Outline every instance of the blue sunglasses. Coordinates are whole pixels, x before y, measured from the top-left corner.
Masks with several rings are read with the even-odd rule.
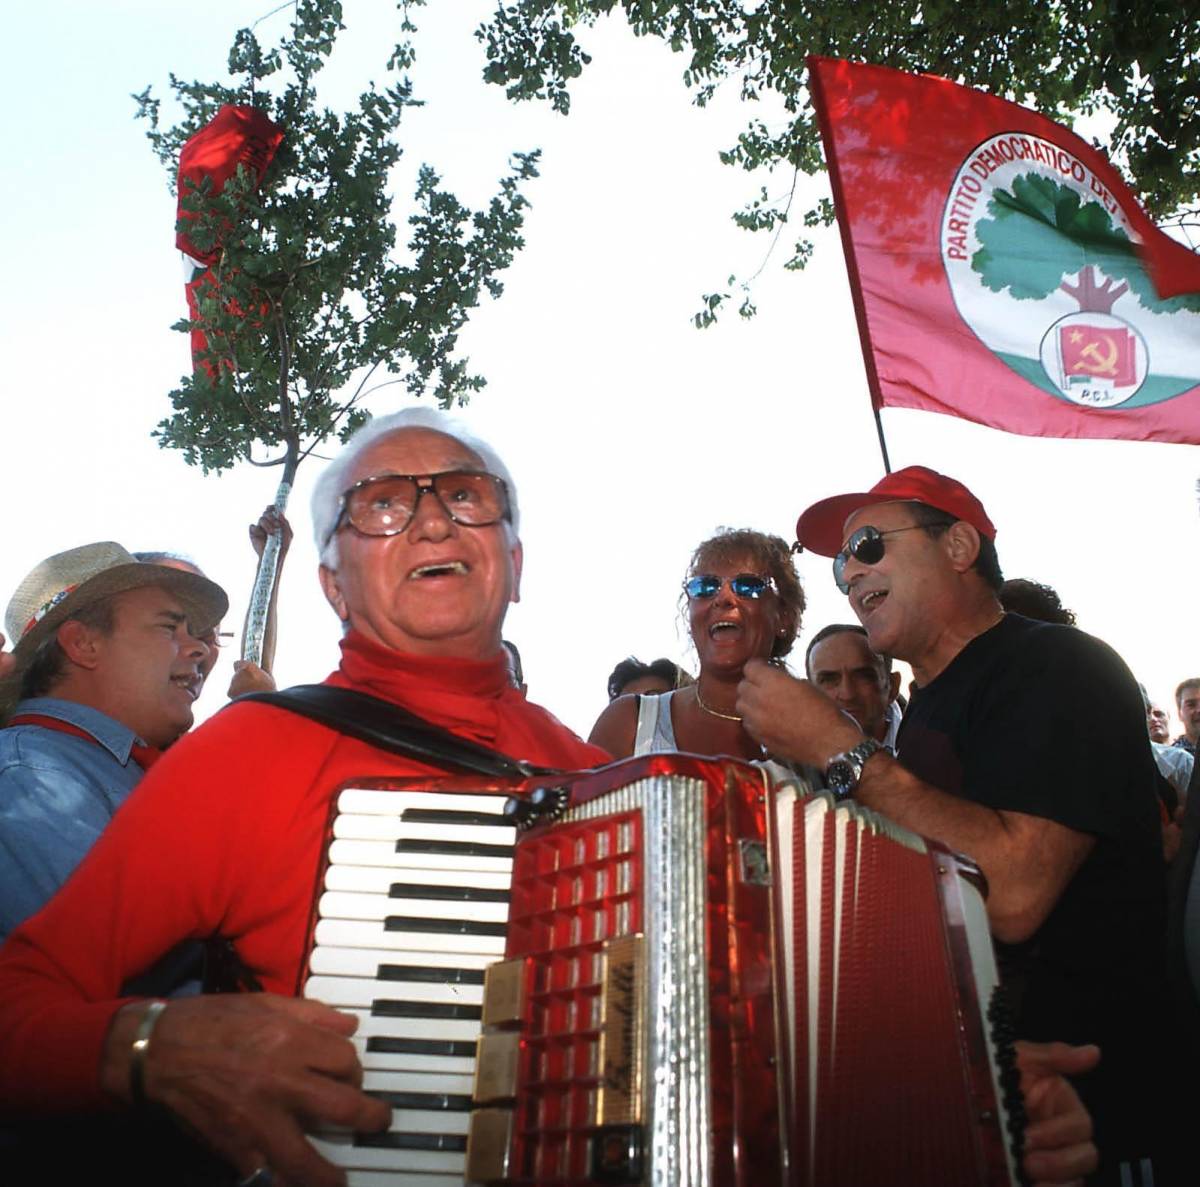
[[[698,600],[715,597],[727,581],[734,596],[744,599],[758,599],[767,591],[778,592],[773,578],[747,573],[742,573],[727,579],[710,574],[695,575],[685,582],[684,589],[689,599]]]

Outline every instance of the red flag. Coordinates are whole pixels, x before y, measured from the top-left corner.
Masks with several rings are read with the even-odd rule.
[[[209,181],[212,193],[220,193],[241,165],[254,172],[259,184],[283,137],[283,132],[259,110],[249,106],[223,105],[213,120],[186,141],[181,151],[177,182],[178,195],[176,244],[190,267],[185,289],[190,321],[200,321],[197,294],[200,287],[218,284],[210,268],[220,258],[220,245],[204,252],[187,237],[186,224],[197,217],[194,211],[184,210],[184,198],[201,187],[205,180]],[[203,357],[207,349],[207,339],[203,330],[194,328],[191,337],[194,369],[202,366],[211,379],[214,373],[212,367]]]
[[[810,56],[811,91],[821,127],[875,408],[905,407],[952,414],[1012,432],[1042,436],[1107,437],[1200,443],[1200,257],[1156,228],[1106,158],[1068,130],[1025,108],[940,78]]]

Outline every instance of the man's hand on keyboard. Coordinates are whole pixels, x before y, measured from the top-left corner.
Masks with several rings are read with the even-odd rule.
[[[1017,1062],[1028,1116],[1028,1126],[1026,1130],[1024,1168],[1035,1187],[1041,1184],[1079,1184],[1098,1166],[1098,1152],[1092,1140],[1092,1120],[1066,1076],[1083,1074],[1095,1067],[1101,1056],[1096,1046],[1072,1046],[1062,1043],[1036,1043],[1020,1041],[1016,1043]]]
[[[144,1091],[146,1099],[164,1107],[218,1151],[244,1176],[269,1166],[276,1182],[296,1187],[332,1187],[345,1181],[342,1172],[323,1159],[305,1138],[305,1131],[318,1125],[340,1126],[367,1133],[386,1128],[391,1118],[390,1106],[361,1092],[362,1068],[349,1037],[357,1025],[355,1018],[313,1001],[257,994],[203,996],[171,1000],[155,1026],[144,1056]],[[129,1102],[132,1044],[146,1004],[138,1002],[119,1011],[110,1029],[102,1059],[102,1082],[108,1091]]]

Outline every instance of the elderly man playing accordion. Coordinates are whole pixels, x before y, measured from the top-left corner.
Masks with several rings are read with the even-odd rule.
[[[243,1177],[268,1166],[286,1183],[337,1183],[341,1176],[304,1140],[303,1130],[319,1120],[369,1130],[385,1126],[392,1110],[360,1092],[361,1068],[348,1036],[356,1020],[316,1002],[295,999],[332,791],[354,776],[418,775],[437,768],[375,748],[271,704],[236,702],[172,749],[124,808],[75,879],[5,947],[0,965],[0,1098],[5,1116],[100,1110],[131,1099],[131,1087],[145,1101],[168,1111],[212,1145]],[[341,665],[326,683],[379,696],[467,739],[545,766],[583,769],[608,759],[511,687],[500,631],[507,607],[518,598],[521,561],[516,493],[507,471],[488,447],[453,431],[438,415],[420,410],[379,419],[362,430],[321,478],[313,497],[323,590],[345,627]],[[174,999],[165,1007],[121,998],[121,986],[184,937],[225,936],[264,992]],[[160,1181],[176,1182],[174,1168],[165,1167]]]
[[[116,1126],[131,1108],[168,1115],[211,1147],[229,1167],[228,1182],[334,1185],[344,1178],[306,1139],[306,1133],[333,1125],[368,1132],[387,1127],[391,1106],[363,1092],[353,1016],[297,996],[332,793],[351,778],[424,775],[436,769],[272,705],[240,700],[178,744],[145,779],[72,880],[48,906],[14,934],[0,955],[0,1106],[6,1119],[106,1113]],[[326,685],[381,697],[466,740],[546,766],[580,770],[607,760],[511,687],[500,631],[507,607],[517,596],[522,556],[514,485],[494,452],[434,413],[416,411],[377,420],[360,432],[322,476],[313,497],[323,591],[345,626],[341,663]],[[123,985],[181,939],[215,936],[230,942],[250,984],[266,992],[210,995],[160,1002],[123,996]],[[1057,1053],[1041,1048],[1029,1105],[1053,1164],[1046,1178],[1071,1179],[1087,1151],[1088,1120],[1068,1084],[1056,1073]],[[158,1168],[158,1182],[199,1182],[179,1162]],[[40,1181],[55,1181],[53,1150],[47,1150]]]

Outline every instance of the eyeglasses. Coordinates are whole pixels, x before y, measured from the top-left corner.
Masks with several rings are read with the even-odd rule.
[[[844,569],[851,557],[865,565],[876,565],[883,559],[885,552],[884,537],[902,532],[920,529],[925,525],[912,525],[896,529],[881,531],[873,526],[867,525],[856,530],[851,534],[844,547],[833,560],[833,571],[835,582],[840,592],[845,595],[849,593],[849,585],[844,579]]]
[[[501,478],[485,472],[455,470],[423,475],[384,475],[365,478],[342,493],[339,502],[339,514],[326,542],[347,522],[361,534],[369,536],[391,536],[403,532],[413,520],[422,494],[432,493],[448,517],[456,524],[475,527],[489,526],[510,517],[511,512],[506,483]]]
[[[773,578],[747,573],[742,573],[728,579],[709,574],[695,575],[685,582],[684,589],[689,599],[696,600],[708,599],[716,596],[726,581],[735,596],[745,599],[758,599],[767,591],[778,592]]]
[[[217,627],[213,627],[208,630],[200,634],[192,635],[196,638],[210,648],[219,648],[223,646],[222,639],[230,639],[234,637],[234,632],[230,631],[218,631]]]

